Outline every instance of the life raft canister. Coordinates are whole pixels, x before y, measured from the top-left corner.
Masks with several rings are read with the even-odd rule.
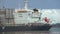
[[[44,19],[45,22],[49,23],[49,20],[46,16]]]

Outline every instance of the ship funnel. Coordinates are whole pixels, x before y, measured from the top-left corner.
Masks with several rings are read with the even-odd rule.
[[[28,9],[28,0],[25,0],[25,7],[23,8]]]

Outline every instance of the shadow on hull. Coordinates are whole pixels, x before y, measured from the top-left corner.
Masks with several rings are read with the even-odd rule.
[[[4,27],[0,26],[0,32],[4,32],[13,31],[47,31],[53,26],[49,26],[43,25],[45,26],[6,26]]]

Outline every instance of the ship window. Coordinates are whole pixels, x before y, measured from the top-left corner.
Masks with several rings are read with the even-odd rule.
[[[19,17],[24,17],[21,15],[19,15]]]
[[[21,15],[23,14],[18,14]]]
[[[22,17],[22,14],[19,14],[19,17]]]

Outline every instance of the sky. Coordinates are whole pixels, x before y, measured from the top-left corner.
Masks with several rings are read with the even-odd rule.
[[[60,0],[27,0],[29,1],[28,4],[28,8],[33,8],[46,9],[60,9]],[[24,0],[0,0],[0,7],[1,9],[4,5],[5,7],[6,8],[20,8],[18,7],[23,8],[24,8]]]

